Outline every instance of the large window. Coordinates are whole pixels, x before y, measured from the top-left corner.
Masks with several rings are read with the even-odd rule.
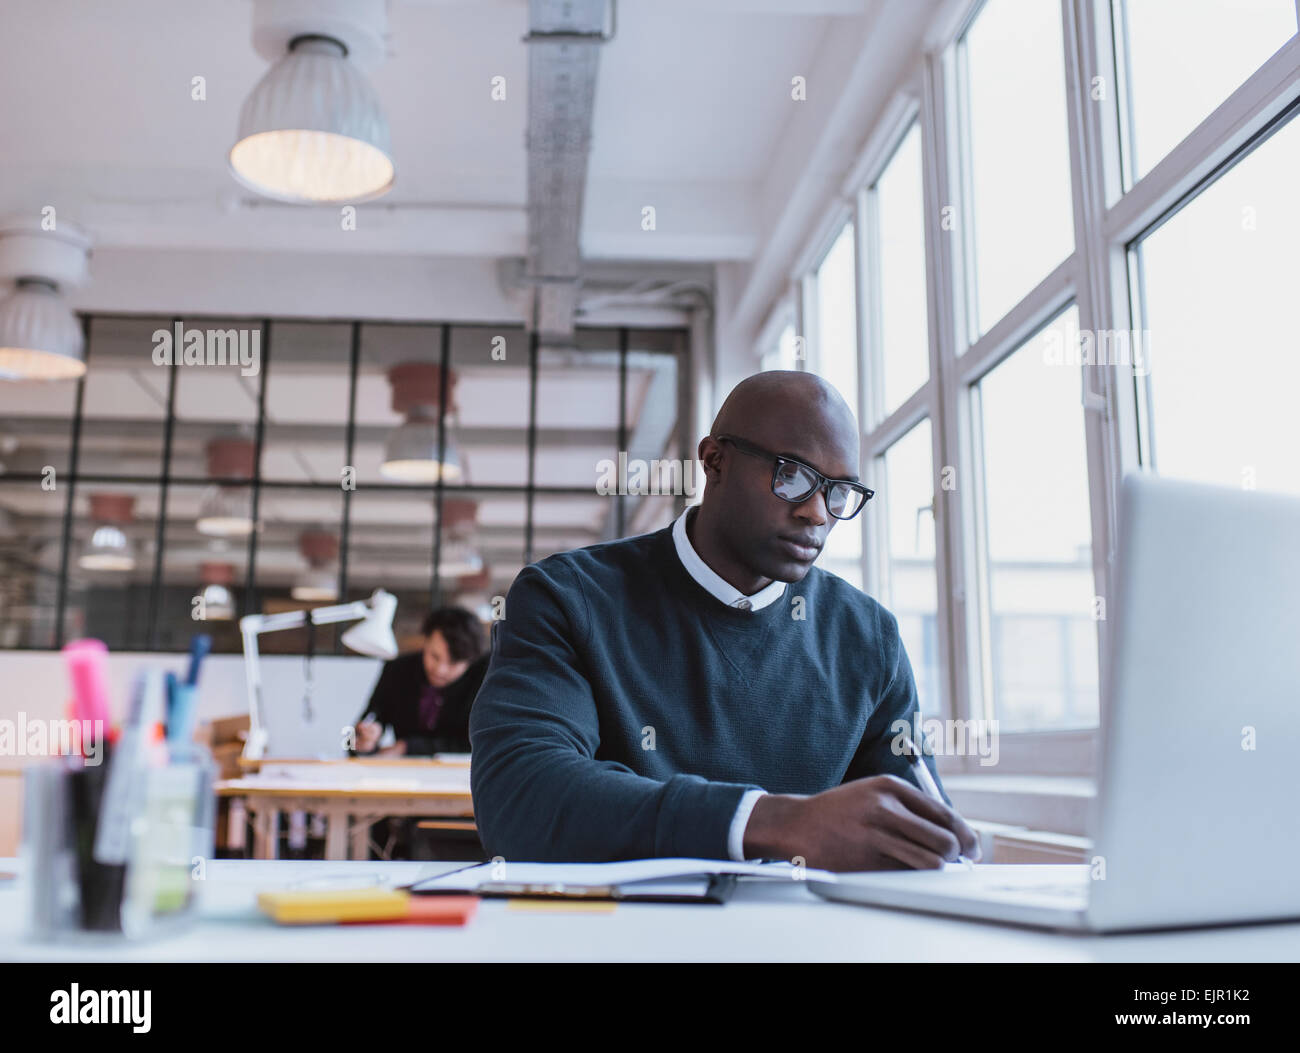
[[[460,602],[488,618],[524,563],[554,551],[662,527],[684,506],[690,474],[663,467],[684,462],[679,376],[687,338],[682,330],[579,330],[571,350],[536,350],[523,330],[509,327],[97,316],[86,320],[88,373],[80,383],[0,383],[0,648],[51,648],[78,636],[96,636],[118,650],[180,650],[199,628],[212,634],[216,651],[239,650],[238,617],[363,597],[382,587],[400,600],[395,634],[410,641],[431,603]],[[154,361],[159,331],[245,349],[242,360],[171,366]],[[305,632],[267,637],[268,651],[302,651]],[[333,627],[317,634],[316,648],[339,648]]]
[[[1129,90],[1116,95],[1128,134],[1124,143],[1129,183],[1144,175],[1297,31],[1297,7],[1294,0],[1112,0],[1121,72]]]
[[[815,273],[816,301],[816,371],[838,390],[855,415],[859,415],[858,394],[858,327],[855,261],[854,224],[849,222],[840,230]],[[821,565],[859,587],[863,584],[861,524],[857,519],[841,524],[834,524],[826,540]]]
[[[970,338],[988,331],[1008,310],[1069,255],[1074,244],[1061,9],[1051,0],[989,0],[975,19],[958,50],[966,75],[963,96],[968,117],[964,138],[968,147],[968,217],[956,214],[956,227],[972,248]]]
[[[854,233],[854,226],[851,222],[842,228],[815,273],[816,299],[816,371],[836,387],[855,414],[858,414],[858,354]]]
[[[1135,372],[1150,398],[1150,462],[1163,474],[1237,487],[1300,492],[1300,419],[1294,406],[1300,387],[1300,343],[1295,336],[1295,301],[1300,282],[1300,203],[1296,198],[1300,166],[1300,121],[1293,119],[1131,249],[1143,327],[1136,345],[1146,353]]]
[[[921,133],[919,123],[913,123],[874,187],[869,190],[869,229],[875,232],[872,257],[875,264],[872,284],[879,307],[878,333],[872,333],[879,350],[881,416],[887,416],[923,385],[929,375],[924,212],[922,178]]]
[[[944,693],[937,650],[937,595],[935,535],[935,488],[932,464],[932,430],[929,420],[924,420],[888,448],[883,457],[883,491],[880,501],[868,506],[876,512],[867,529],[879,531],[885,536],[881,597],[898,620],[900,635],[913,667],[921,709],[926,716],[939,716],[943,710]]]
[[[1300,386],[1300,355],[1292,332],[1300,237],[1300,44],[1295,0],[969,0],[944,12],[915,68],[863,137],[855,239],[864,469],[878,496],[862,518],[864,587],[896,613],[927,712],[1000,722],[1002,771],[1091,773],[1108,635],[1121,475],[1146,470],[1233,488],[1300,492],[1300,426],[1290,402]],[[801,276],[801,315],[822,355],[819,327],[848,315],[827,302],[825,272],[848,274],[851,262],[831,249]],[[838,221],[844,200],[835,195],[816,230]],[[852,385],[858,374],[836,361],[835,381]],[[969,773],[983,768],[968,756],[950,762]]]
[[[1088,478],[1079,367],[1067,365],[1059,349],[1077,344],[1078,314],[1072,307],[984,376],[972,390],[972,442],[979,452],[983,478],[977,574],[984,583],[981,614],[986,627],[986,705],[1005,731],[1095,725],[1098,711],[1096,634]]]

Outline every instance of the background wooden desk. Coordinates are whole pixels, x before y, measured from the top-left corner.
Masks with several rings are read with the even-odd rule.
[[[468,765],[411,759],[398,763],[358,759],[329,762],[266,760],[257,774],[219,782],[215,787],[219,797],[240,799],[253,817],[254,838],[253,853],[255,859],[275,859],[278,855],[280,813],[297,811],[322,814],[326,819],[325,855],[327,860],[367,859],[370,826],[387,817],[430,816],[472,821],[473,808],[468,786]],[[473,829],[472,823],[461,823],[456,828]],[[276,771],[292,771],[292,775],[275,776]]]

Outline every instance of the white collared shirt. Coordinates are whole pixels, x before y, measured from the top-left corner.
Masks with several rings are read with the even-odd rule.
[[[754,611],[760,610],[781,598],[785,591],[786,583],[774,580],[766,587],[751,595],[744,594],[729,583],[708,566],[692,546],[686,528],[686,520],[692,509],[688,507],[676,520],[673,527],[673,537],[677,554],[691,577],[720,602],[735,608]]]
[[[726,581],[704,562],[691,544],[686,527],[686,520],[692,509],[688,507],[673,524],[673,538],[677,554],[683,565],[692,578],[721,603],[737,609],[753,611],[760,610],[781,598],[786,590],[786,583],[775,580],[755,594],[747,596]],[[744,861],[743,840],[746,827],[755,805],[765,790],[748,790],[740,800],[729,829],[728,851],[732,861]]]

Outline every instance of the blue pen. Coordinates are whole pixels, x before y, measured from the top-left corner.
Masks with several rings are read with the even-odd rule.
[[[164,724],[169,735],[176,718],[176,708],[178,700],[178,691],[179,683],[177,675],[171,671],[167,671],[164,678],[165,690],[164,707],[165,705]]]
[[[197,686],[198,678],[201,665],[204,659],[210,651],[212,640],[209,634],[196,634],[191,641],[189,666],[185,683],[192,688]]]

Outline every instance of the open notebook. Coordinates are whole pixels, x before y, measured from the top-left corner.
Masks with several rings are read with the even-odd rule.
[[[418,880],[408,888],[416,894],[472,894],[484,896],[567,899],[609,899],[633,902],[725,902],[740,877],[789,882],[811,879],[834,881],[833,873],[797,867],[785,862],[739,863],[717,860],[676,858],[576,864],[489,862]]]

